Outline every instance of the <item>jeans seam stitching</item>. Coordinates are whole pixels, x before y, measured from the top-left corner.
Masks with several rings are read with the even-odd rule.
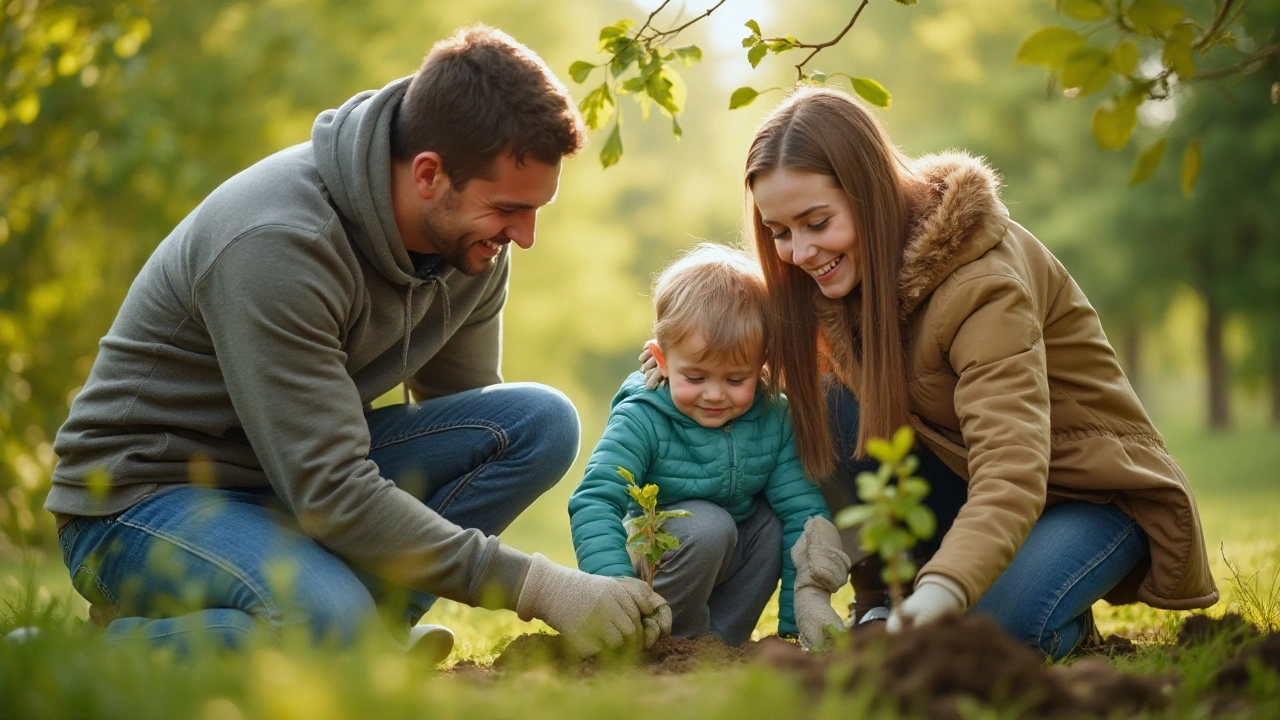
[[[1054,603],[1044,615],[1043,621],[1037,631],[1037,645],[1044,636],[1044,632],[1050,617],[1068,592],[1089,572],[1096,568],[1108,558],[1114,554],[1119,547],[1133,532],[1133,525],[1132,523],[1125,528],[1124,533],[1117,537],[1116,541],[1104,550],[1095,555],[1093,559],[1072,576],[1062,587],[1062,591],[1057,595]]]
[[[120,519],[119,523],[143,533],[172,543],[178,547],[204,560],[213,564],[245,584],[264,606],[270,615],[275,616],[280,614],[279,610],[270,598],[258,584],[220,557],[199,549],[173,536],[151,528]]]
[[[499,446],[493,456],[489,461],[482,463],[458,481],[457,485],[440,503],[436,512],[442,515],[459,493],[463,490],[486,468],[491,464],[504,459],[509,446],[509,439],[504,429],[496,423],[491,424],[483,423],[482,425],[493,425],[486,428],[494,433],[498,440]]]
[[[452,423],[443,423],[431,425],[420,429],[400,433],[370,447],[370,452],[407,441],[448,430],[469,428],[478,429],[487,429],[499,436],[503,444],[499,452],[505,451],[505,432],[499,424],[482,420],[465,420]]]

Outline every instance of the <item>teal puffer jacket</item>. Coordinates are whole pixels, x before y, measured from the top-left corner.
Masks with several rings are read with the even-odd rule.
[[[668,387],[646,390],[642,373],[631,373],[614,398],[607,426],[588,463],[583,480],[569,501],[572,536],[579,567],[584,571],[604,576],[636,576],[626,550],[625,514],[640,511],[626,491],[626,482],[617,469],[622,466],[634,475],[637,483],[658,485],[660,507],[672,507],[689,498],[710,501],[725,509],[739,524],[750,517],[762,496],[783,523],[783,565],[778,632],[783,635],[796,633],[792,602],[795,568],[789,553],[810,516],[831,517],[819,489],[805,477],[799,461],[785,398],[757,393],[751,409],[722,428],[704,428],[675,408]]]

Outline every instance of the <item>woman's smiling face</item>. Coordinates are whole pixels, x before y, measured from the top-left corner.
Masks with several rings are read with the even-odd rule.
[[[772,235],[775,249],[781,260],[805,270],[817,283],[822,293],[829,298],[841,298],[853,291],[861,281],[860,251],[851,203],[842,188],[829,175],[780,167],[756,178],[751,188],[754,201],[764,224]]]

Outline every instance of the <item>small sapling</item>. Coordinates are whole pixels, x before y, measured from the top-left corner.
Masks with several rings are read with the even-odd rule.
[[[931,510],[922,502],[931,490],[928,481],[914,475],[919,465],[918,458],[909,452],[914,445],[914,431],[908,426],[903,426],[894,435],[893,439],[871,438],[866,441],[866,453],[881,463],[877,472],[861,472],[856,479],[857,495],[861,503],[844,508],[836,515],[835,524],[843,528],[859,526],[862,550],[877,553],[884,562],[882,576],[889,588],[891,603],[899,608],[903,597],[903,586],[915,576],[917,570],[910,551],[918,542],[932,537],[936,529],[936,520]]]
[[[642,487],[637,484],[632,473],[619,465],[618,471],[627,482],[628,493],[641,508],[642,514],[631,521],[631,533],[627,541],[627,548],[642,559],[642,578],[652,588],[655,573],[659,567],[662,556],[668,551],[679,547],[680,543],[675,536],[661,529],[667,519],[679,517],[691,517],[692,513],[686,510],[657,510],[658,486],[649,483]]]

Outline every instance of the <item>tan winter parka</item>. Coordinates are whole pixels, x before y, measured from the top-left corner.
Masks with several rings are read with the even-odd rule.
[[[921,441],[969,484],[968,498],[936,554],[919,574],[940,574],[960,584],[972,605],[1008,565],[1046,505],[1067,500],[1113,503],[1135,519],[1149,538],[1150,562],[1141,564],[1106,599],[1114,603],[1141,601],[1158,608],[1185,609],[1211,606],[1219,597],[1210,571],[1197,509],[1187,479],[1168,451],[1123,373],[1092,306],[1063,266],[1036,238],[1012,220],[998,197],[998,177],[982,161],[959,152],[920,158],[918,162],[930,194],[913,223],[904,252],[899,288],[913,427]],[[850,302],[815,298],[829,362],[843,384],[859,395],[858,317]]]

